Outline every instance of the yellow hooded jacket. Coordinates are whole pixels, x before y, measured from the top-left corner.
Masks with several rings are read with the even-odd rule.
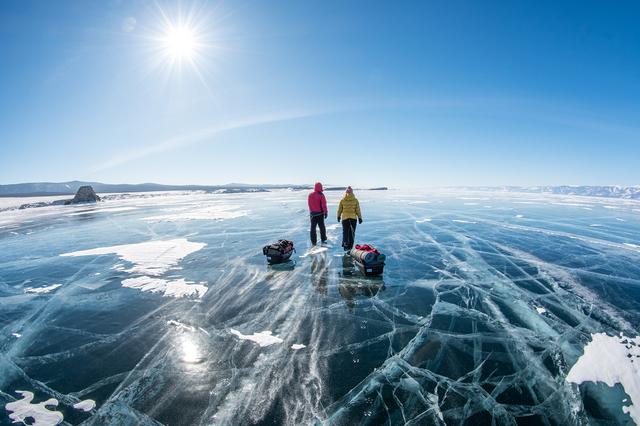
[[[346,193],[340,202],[337,213],[338,220],[353,219],[357,219],[362,218],[359,202],[355,196],[356,195]]]

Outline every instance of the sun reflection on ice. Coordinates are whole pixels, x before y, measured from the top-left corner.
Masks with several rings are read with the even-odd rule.
[[[183,335],[185,336],[181,336],[179,343],[180,358],[184,363],[193,364],[201,362],[203,358],[202,352],[198,344],[189,336]]]

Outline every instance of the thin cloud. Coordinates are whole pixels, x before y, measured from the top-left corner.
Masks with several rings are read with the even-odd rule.
[[[298,112],[282,111],[240,119],[227,123],[201,129],[194,132],[167,139],[161,142],[143,147],[115,156],[107,161],[93,168],[93,173],[116,167],[154,154],[165,152],[198,143],[209,141],[224,132],[267,124],[294,120],[343,112],[383,108],[395,108],[401,105],[411,105],[411,102],[403,101],[398,102],[394,101],[377,102],[377,101],[347,100],[341,102],[341,106]],[[455,101],[450,106],[448,102],[434,101],[422,102],[420,104],[427,107],[460,106],[459,102]]]
[[[637,128],[612,123],[606,120],[596,118],[592,115],[587,119],[584,111],[565,107],[560,103],[542,103],[523,98],[502,98],[465,97],[442,99],[437,98],[413,100],[409,99],[395,100],[369,100],[365,102],[361,100],[342,101],[339,107],[294,112],[284,111],[249,117],[201,129],[194,132],[167,139],[156,144],[149,145],[117,155],[94,168],[92,172],[98,172],[150,156],[198,143],[209,142],[221,133],[261,125],[344,112],[377,109],[418,108],[427,110],[454,111],[462,109],[482,114],[487,111],[506,117],[519,117],[524,120],[529,119],[537,119],[591,131],[596,130],[617,135],[637,135]]]
[[[173,150],[194,144],[209,141],[224,132],[257,126],[267,124],[287,121],[311,117],[327,114],[334,111],[329,110],[324,111],[302,112],[281,112],[256,116],[237,120],[221,125],[200,129],[199,130],[188,134],[170,138],[156,144],[146,146],[139,149],[129,151],[120,155],[116,156],[94,168],[92,172],[98,172],[115,167],[156,154]]]

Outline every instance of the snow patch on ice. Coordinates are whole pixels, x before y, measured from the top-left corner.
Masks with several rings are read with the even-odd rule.
[[[293,344],[291,347],[291,349],[295,350],[299,350],[304,348],[307,346],[303,344]]]
[[[567,206],[578,207],[592,207],[591,205],[587,204],[580,203],[562,202],[553,202],[550,204],[555,205]]]
[[[428,394],[427,398],[432,405],[432,408],[429,410],[433,410],[441,422],[444,422],[444,417],[439,405],[439,399],[437,394]]]
[[[300,258],[304,258],[309,256],[317,254],[328,251],[328,247],[314,247],[312,248],[304,253],[304,254],[300,256]]]
[[[5,409],[10,412],[9,417],[13,423],[20,423],[41,426],[57,425],[63,421],[64,417],[61,412],[50,410],[46,407],[58,407],[58,400],[53,398],[47,400],[36,404],[31,403],[34,398],[34,393],[27,391],[16,390],[15,392],[23,397],[23,399],[5,404]],[[28,417],[34,421],[27,421]]]
[[[181,213],[153,216],[144,218],[142,219],[148,222],[171,222],[197,220],[221,220],[238,218],[249,215],[249,211],[245,210],[239,210],[239,206],[229,205],[219,205],[215,206],[197,209],[191,209]]]
[[[79,402],[73,405],[73,409],[74,408],[81,411],[88,412],[94,409],[96,405],[95,401],[91,399],[87,399]]]
[[[111,213],[122,212],[126,211],[137,210],[137,207],[114,207],[112,208],[104,208],[100,209],[100,208],[85,210],[80,211],[66,214],[65,216],[70,216],[70,217],[83,215],[97,213]]]
[[[417,280],[412,282],[408,284],[409,286],[414,287],[418,287],[430,289],[434,289],[438,281],[434,280],[424,279],[419,279]],[[440,272],[438,269],[436,272]]]
[[[167,324],[174,327],[179,331],[188,331],[192,332],[195,331],[195,328],[191,326],[187,325],[176,320],[171,320],[167,321]]]
[[[207,244],[191,242],[185,238],[162,241],[151,241],[142,243],[119,245],[60,254],[64,257],[93,256],[111,254],[116,254],[121,259],[135,264],[126,272],[157,276],[166,272],[174,266],[186,256],[203,248]],[[117,269],[117,264],[113,269]]]
[[[253,335],[245,335],[234,329],[230,329],[230,332],[235,335],[242,340],[248,340],[252,341],[256,343],[261,347],[265,347],[274,344],[283,342],[283,339],[276,336],[272,335],[272,332],[268,330],[252,334]]]
[[[126,279],[122,281],[123,287],[133,288],[144,292],[161,293],[166,297],[173,297],[177,298],[186,297],[193,297],[202,298],[209,288],[202,283],[195,283],[187,281],[183,278],[175,279],[172,280],[146,276]]]
[[[521,214],[519,214],[514,217],[518,218],[522,218],[525,217]]]
[[[545,308],[541,307],[536,307],[536,311],[540,314],[543,314],[547,312]]]
[[[129,206],[131,207],[122,207],[104,208],[98,210],[101,212],[120,212],[136,210],[139,208],[137,207]]]
[[[61,284],[52,284],[52,285],[41,287],[28,287],[24,289],[25,294],[26,293],[39,294],[44,294],[49,293],[53,291],[62,286]]]
[[[451,221],[458,223],[472,224],[476,224],[478,223],[474,221],[462,220],[454,219]]]
[[[424,218],[416,220],[416,223],[420,223],[431,222],[431,218]]]
[[[11,334],[12,336],[16,338],[19,338],[23,335],[22,334],[15,332]]]
[[[604,225],[598,224],[592,224],[588,226],[592,227],[601,227]]]
[[[422,200],[418,201],[413,201],[409,202],[409,204],[414,205],[426,204],[430,204],[432,202],[428,201],[425,201]]]
[[[640,364],[638,360],[640,356],[640,336],[633,338],[625,337],[622,333],[618,336],[610,336],[604,333],[592,334],[592,341],[584,347],[584,353],[570,370],[566,378],[568,382],[579,384],[585,382],[602,382],[611,387],[618,383],[622,385],[625,391],[631,398],[632,405],[622,407],[623,413],[628,413],[635,422],[640,424]]]

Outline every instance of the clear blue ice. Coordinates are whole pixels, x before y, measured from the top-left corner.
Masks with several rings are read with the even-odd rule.
[[[16,390],[33,392],[35,403],[55,398],[66,424],[298,424],[320,422],[331,424],[625,424],[633,421],[623,408],[635,403],[631,390],[598,382],[571,383],[565,378],[596,333],[636,337],[640,326],[640,202],[574,197],[486,193],[382,191],[358,191],[365,222],[357,228],[356,242],[377,245],[388,257],[382,278],[364,278],[343,255],[335,214],[339,193],[329,193],[329,249],[310,255],[305,192],[278,191],[252,194],[159,194],[112,197],[97,205],[59,206],[0,212],[0,407],[0,425],[12,422],[4,405],[22,398]],[[297,252],[289,264],[268,267],[260,248],[280,238],[293,239]],[[86,412],[72,407],[87,398],[97,403]]]

